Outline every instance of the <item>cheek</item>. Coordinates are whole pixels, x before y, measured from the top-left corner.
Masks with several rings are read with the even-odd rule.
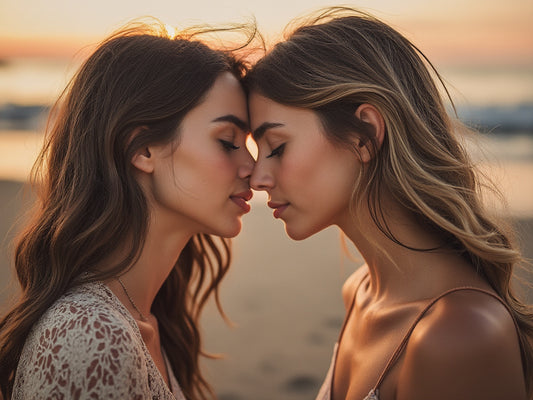
[[[300,157],[288,159],[282,162],[279,176],[280,184],[285,186],[284,189],[295,192],[314,203],[328,204],[332,202],[348,201],[351,196],[352,190],[357,177],[357,171],[358,165],[355,157],[351,154],[332,152],[322,149]]]
[[[338,177],[334,171],[337,169],[338,160],[329,153],[324,153],[325,148],[314,146],[312,147],[307,147],[307,151],[294,154],[289,157],[283,158],[280,167],[280,184],[286,185],[285,189],[296,192],[300,195],[313,201],[329,194],[331,189]]]
[[[206,174],[213,183],[213,185],[227,184],[228,182],[232,182],[235,178],[237,174],[237,165],[230,157],[224,156],[213,157],[205,161],[205,166]]]
[[[197,154],[193,157],[189,157],[181,160],[176,165],[176,175],[178,180],[186,179],[188,187],[197,187],[201,186],[206,188],[219,186],[222,183],[227,181],[234,171],[234,165],[228,157],[219,154],[215,152],[206,152],[201,154]]]
[[[316,175],[317,167],[312,158],[312,156],[307,157],[305,156],[294,157],[294,156],[282,158],[282,160],[279,167],[278,174],[279,183],[288,185],[299,188],[308,186],[311,182],[313,175]]]

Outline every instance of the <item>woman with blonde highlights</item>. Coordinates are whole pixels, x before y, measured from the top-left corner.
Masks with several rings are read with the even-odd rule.
[[[274,217],[283,219],[288,236],[300,241],[331,225],[337,225],[355,245],[366,262],[344,283],[343,292],[347,313],[328,375],[317,399],[443,400],[455,399],[484,400],[532,398],[533,310],[516,297],[511,286],[512,269],[523,259],[503,224],[482,205],[477,172],[458,138],[459,126],[447,113],[433,77],[440,78],[426,57],[400,33],[368,14],[345,8],[335,8],[322,11],[317,17],[302,23],[262,58],[247,75],[251,129],[258,146],[258,158],[250,181],[253,189],[267,191]]]
[[[0,320],[0,388],[5,399],[93,398],[140,399],[204,399],[213,394],[199,369],[199,356],[203,354],[198,322],[200,313],[209,296],[214,295],[220,310],[218,287],[230,264],[229,239],[240,232],[242,215],[249,211],[248,201],[252,195],[248,184],[254,161],[244,145],[248,131],[246,98],[241,82],[245,66],[225,50],[213,50],[197,38],[203,32],[191,30],[170,38],[162,26],[138,24],[123,30],[104,41],[85,62],[56,107],[34,175],[38,196],[35,214],[17,242],[15,265],[22,292],[20,301]]]

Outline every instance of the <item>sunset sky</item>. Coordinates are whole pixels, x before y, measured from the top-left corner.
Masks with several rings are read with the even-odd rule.
[[[261,31],[271,37],[293,18],[320,7],[340,3],[321,0],[234,0],[209,1],[205,0],[178,1],[136,0],[121,1],[105,0],[78,1],[67,0],[0,0],[0,57],[61,55],[70,57],[82,47],[92,45],[131,19],[149,15],[160,18],[164,23],[182,27],[203,22],[211,23],[242,22],[255,15]],[[525,66],[533,64],[533,0],[433,0],[363,0],[349,4],[367,10],[395,26],[418,45],[438,64]]]

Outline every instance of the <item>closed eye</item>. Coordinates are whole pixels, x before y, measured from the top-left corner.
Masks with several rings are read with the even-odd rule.
[[[225,150],[229,152],[232,151],[237,150],[241,147],[235,145],[232,142],[220,139],[219,140],[219,141]]]
[[[285,143],[284,143],[280,145],[273,150],[272,151],[266,158],[279,157],[283,154],[285,146]]]

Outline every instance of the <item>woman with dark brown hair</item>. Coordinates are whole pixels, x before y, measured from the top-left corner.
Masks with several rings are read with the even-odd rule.
[[[240,233],[242,215],[249,211],[249,179],[254,162],[245,145],[248,130],[246,99],[240,80],[246,68],[227,51],[212,49],[197,39],[198,31],[186,31],[171,38],[161,26],[139,25],[125,29],[105,40],[85,62],[54,109],[50,130],[32,175],[38,196],[34,215],[16,244],[15,266],[22,291],[21,299],[0,321],[0,387],[5,399],[89,398],[146,399],[205,399],[211,392],[199,369],[199,355],[203,354],[198,326],[199,314],[210,295],[214,295],[220,310],[217,290],[231,260],[228,239]]]
[[[512,284],[513,269],[523,260],[502,220],[483,204],[477,170],[461,143],[461,126],[447,112],[437,85],[439,76],[421,52],[397,31],[370,15],[346,8],[331,8],[303,21],[253,67],[247,77],[251,128],[258,145],[258,156],[250,184],[254,189],[267,191],[274,217],[284,220],[287,235],[298,241],[336,224],[358,249],[365,262],[347,281],[342,289],[347,311],[330,371],[317,400],[447,400],[452,399],[489,400],[533,398],[533,309],[516,296]]]

